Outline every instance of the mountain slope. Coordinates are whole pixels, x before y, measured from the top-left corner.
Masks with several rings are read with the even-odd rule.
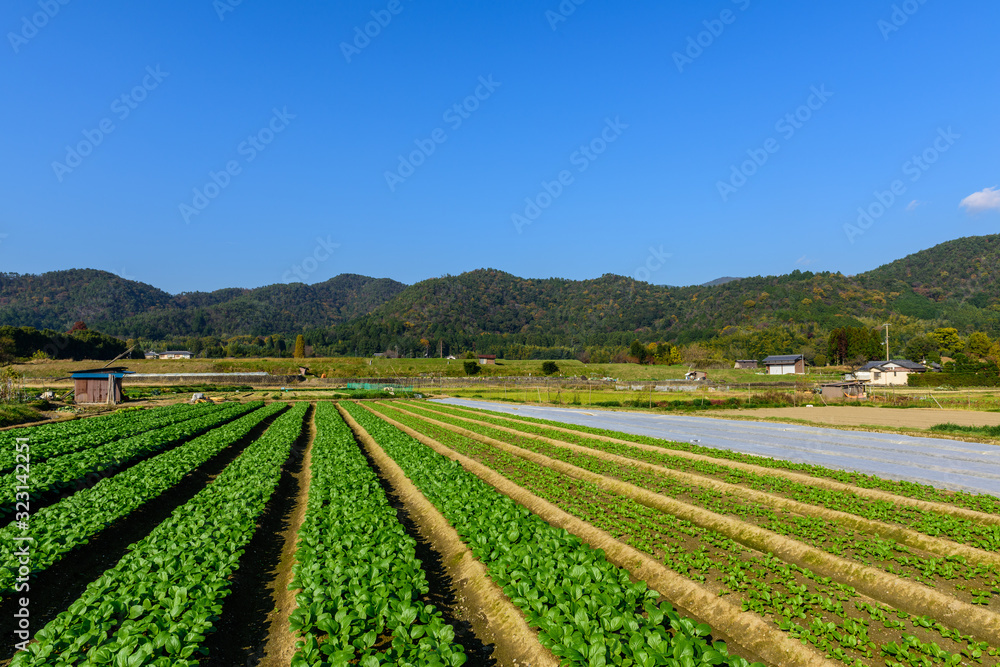
[[[184,293],[174,296],[145,284],[126,280],[105,271],[75,269],[35,275],[0,274],[0,324],[66,330],[74,321],[83,320],[91,327],[115,335],[155,339],[193,335],[233,335],[247,333],[293,333],[310,328],[330,326],[366,314],[403,290],[405,285],[392,280],[344,274],[313,285],[298,283],[273,285],[254,289],[230,288],[209,292]]]
[[[783,276],[758,276],[687,287],[659,286],[609,274],[593,280],[525,279],[492,268],[426,280],[408,287],[395,281],[347,274],[311,286],[298,283],[170,295],[154,287],[95,270],[74,270],[23,276],[0,273],[0,324],[66,330],[76,319],[109,334],[158,340],[196,336],[311,332],[315,343],[346,351],[376,351],[396,344],[415,352],[426,341],[446,340],[460,347],[507,344],[576,348],[592,345],[626,345],[635,339],[686,342],[711,339],[741,330],[789,327],[808,339],[840,326],[872,325],[894,317],[919,329],[950,325],[965,331],[977,329],[1000,334],[1000,288],[994,276],[1000,275],[1000,234],[952,240],[850,278],[839,273],[794,272]]]

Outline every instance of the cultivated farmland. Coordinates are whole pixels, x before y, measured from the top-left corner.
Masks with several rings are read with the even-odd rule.
[[[48,665],[291,665],[295,667],[405,665],[678,665],[994,665],[1000,662],[1000,499],[631,435],[410,400],[177,406],[7,431],[0,435],[0,483],[7,489],[1,530],[0,614],[15,621],[14,645],[5,648],[0,663],[20,667]]]

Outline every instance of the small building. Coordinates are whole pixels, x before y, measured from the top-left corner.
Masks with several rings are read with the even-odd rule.
[[[144,357],[147,359],[159,359],[160,356],[158,352],[148,351],[144,353]]]
[[[887,361],[874,361],[870,362],[857,371],[855,375],[858,380],[867,382],[872,385],[881,386],[898,386],[907,385],[910,373],[922,373],[928,371],[924,365],[907,360],[891,360]]]
[[[734,367],[736,369],[758,369],[758,360],[736,360]]]
[[[158,354],[158,359],[192,359],[196,355],[189,351],[166,351]]]
[[[496,364],[496,355],[477,354],[477,359],[479,364]]]
[[[123,376],[134,373],[121,367],[74,371],[71,375],[74,382],[75,404],[116,404],[121,403],[123,399],[122,382]]]
[[[798,355],[774,355],[766,357],[763,362],[769,375],[805,374],[805,363],[804,356],[800,354]]]
[[[861,399],[866,396],[865,383],[860,381],[850,381],[825,383],[820,385],[821,390],[821,394],[824,399]]]
[[[685,379],[691,381],[707,381],[708,377],[707,372],[701,371],[690,371],[685,375]]]

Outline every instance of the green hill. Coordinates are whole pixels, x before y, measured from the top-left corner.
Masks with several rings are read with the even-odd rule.
[[[170,295],[154,287],[95,270],[69,270],[36,275],[0,274],[0,324],[66,330],[73,321],[84,320],[91,328],[122,337],[177,341],[192,337],[306,333],[311,346],[326,353],[368,354],[398,347],[401,353],[418,354],[436,350],[440,340],[452,351],[472,349],[509,355],[566,356],[590,348],[627,346],[635,339],[683,344],[710,341],[732,354],[749,353],[756,348],[792,348],[824,339],[831,329],[844,326],[874,326],[892,320],[892,334],[904,339],[940,326],[954,326],[962,332],[978,330],[1000,334],[1000,290],[995,277],[1000,271],[1000,234],[949,241],[856,276],[795,271],[787,275],[721,279],[705,285],[684,287],[658,286],[610,274],[591,280],[527,279],[491,268],[426,280],[409,287],[391,280],[345,274],[311,286],[298,283]]]

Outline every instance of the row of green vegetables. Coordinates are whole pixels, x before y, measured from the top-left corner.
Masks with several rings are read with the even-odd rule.
[[[31,515],[27,534],[15,521],[0,530],[0,560],[6,567],[0,571],[0,597],[15,591],[16,552],[19,544],[15,539],[26,534],[32,538],[30,567],[32,573],[42,572],[61,560],[101,531],[178,484],[189,473],[226,448],[243,438],[262,422],[288,406],[282,403],[273,403],[227,424],[214,429],[178,447],[165,452],[101,481]]]
[[[13,469],[20,460],[15,455],[17,437],[28,440],[31,461],[36,463],[52,457],[105,443],[115,439],[123,438],[199,416],[218,408],[213,405],[203,405],[193,406],[181,404],[173,406],[150,409],[126,409],[107,415],[3,432],[0,441],[0,473],[6,473]]]
[[[127,465],[136,460],[161,451],[180,440],[192,437],[206,430],[260,407],[262,402],[226,405],[201,416],[119,440],[115,440],[95,447],[56,457],[30,466],[27,471],[20,470],[0,477],[0,497],[21,501],[33,500],[55,491],[69,488],[78,480],[92,473],[100,474]],[[23,511],[9,501],[0,505],[0,517]]]
[[[604,556],[564,530],[553,527],[463,469],[460,465],[425,447],[356,404],[344,404],[350,412],[400,466],[406,475],[445,517],[487,569],[491,578],[524,613],[529,625],[538,628],[540,642],[568,664],[637,666],[707,664],[748,665],[744,658],[730,655],[723,642],[709,643],[710,627],[679,616],[667,602],[655,603],[660,595],[641,582],[631,582],[628,573],[607,561]]]
[[[351,431],[332,403],[318,403],[315,414],[316,434],[311,453],[311,476],[305,520],[299,531],[291,589],[296,590],[297,609],[290,616],[291,629],[301,636],[291,667],[323,667],[352,664],[369,665],[385,664],[458,667],[467,661],[462,647],[454,642],[455,631],[432,605],[425,604],[419,599],[428,593],[428,583],[415,552],[416,543],[401,526],[381,487],[378,478],[359,449]],[[392,640],[379,641],[385,635]]]
[[[765,616],[786,632],[848,665],[866,665],[882,658],[890,662],[897,648],[906,647],[905,655],[918,664],[957,664],[967,660],[981,663],[984,657],[996,656],[996,650],[929,618],[910,615],[859,595],[854,589],[794,565],[787,564],[772,555],[753,551],[714,531],[703,528],[606,491],[588,482],[569,478],[553,470],[428,423],[386,405],[376,409],[507,476],[516,483],[618,539],[662,561],[669,568],[723,595],[733,595],[744,610]]]
[[[608,441],[589,438],[577,438],[565,432],[526,425],[513,421],[491,416],[484,418],[485,423],[481,426],[454,419],[471,415],[434,407],[435,418],[486,434],[487,424],[493,424],[582,446],[666,467],[671,469],[698,474],[722,481],[781,496],[801,502],[856,515],[871,520],[897,524],[928,535],[944,537],[989,551],[1000,551],[1000,525],[983,525],[970,520],[846,492],[820,488],[773,475],[765,475],[731,468],[724,465],[656,452]],[[496,430],[490,430],[489,436],[503,439]]]
[[[897,495],[923,500],[946,503],[991,514],[1000,514],[1000,499],[990,495],[940,489],[933,486],[905,481],[888,480],[860,472],[835,470],[814,464],[800,463],[731,451],[710,448],[690,443],[668,441],[657,438],[517,415],[516,421],[560,428],[656,446],[664,449],[684,451],[719,459],[745,463],[775,469],[794,471],[817,477],[830,479],[863,488],[884,490]],[[487,420],[500,419],[508,421],[511,416],[491,411],[468,409]],[[427,403],[428,408],[442,411],[451,410],[441,405]]]
[[[0,432],[0,446],[5,448],[12,445],[19,438],[28,438],[34,443],[42,443],[57,440],[65,440],[88,432],[94,428],[106,424],[122,424],[137,418],[141,419],[143,415],[153,411],[172,411],[190,406],[177,405],[165,407],[146,409],[137,407],[123,408],[109,414],[83,418],[79,418],[56,421],[36,425],[10,429]]]
[[[622,480],[650,491],[687,502],[719,514],[731,516],[740,520],[804,542],[835,555],[848,557],[897,575],[911,577],[928,585],[948,588],[951,594],[976,604],[988,605],[994,592],[1000,596],[1000,569],[984,563],[970,564],[962,556],[940,557],[915,553],[907,547],[881,537],[840,527],[823,518],[801,516],[776,511],[768,506],[749,501],[737,495],[679,481],[647,469],[605,460],[556,446],[525,436],[519,436],[484,425],[454,420],[444,415],[435,415],[438,419],[508,443],[582,468],[594,473]],[[956,580],[962,576],[966,584]],[[982,527],[973,525],[970,529]]]
[[[135,545],[117,564],[88,586],[83,595],[35,635],[36,642],[15,656],[11,667],[64,667],[87,664],[152,665],[159,667],[192,667],[208,653],[203,644],[222,610],[222,603],[230,591],[231,577],[238,566],[245,547],[257,530],[257,522],[280,479],[281,470],[302,430],[308,404],[298,404],[273,422],[266,432],[238,456],[216,479]]]

